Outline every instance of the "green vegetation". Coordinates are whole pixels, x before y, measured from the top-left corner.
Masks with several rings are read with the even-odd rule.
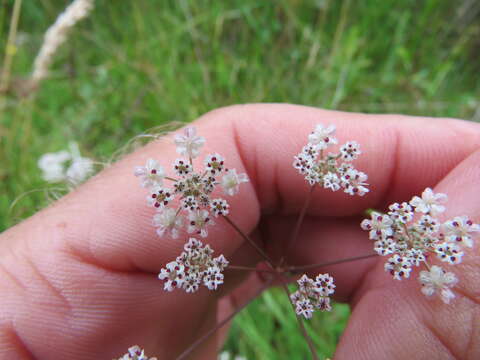
[[[12,202],[27,191],[46,188],[35,165],[42,153],[64,149],[71,140],[78,141],[84,154],[99,159],[107,159],[133,136],[155,126],[173,121],[187,122],[212,109],[232,104],[251,102],[288,102],[341,110],[368,112],[387,112],[480,120],[480,104],[479,100],[480,4],[475,1],[418,0],[388,1],[285,0],[271,1],[241,0],[97,1],[97,7],[89,18],[78,25],[68,42],[57,54],[50,79],[43,82],[34,98],[22,99],[16,95],[21,87],[21,80],[28,76],[44,32],[68,1],[43,0],[23,2],[18,30],[17,51],[13,60],[12,85],[0,114],[0,232],[46,205],[45,191],[37,191],[24,196],[10,209]],[[288,302],[273,290],[257,301],[235,321],[226,348],[254,359],[308,359],[308,349],[296,328],[295,319],[287,312]],[[330,357],[348,316],[348,308],[338,305],[333,313],[317,315],[311,323],[312,333],[322,355]],[[0,48],[2,60],[14,0],[0,0]]]

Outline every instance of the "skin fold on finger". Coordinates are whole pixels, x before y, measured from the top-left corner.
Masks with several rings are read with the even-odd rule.
[[[421,359],[478,359],[480,355],[480,330],[478,326],[480,322],[480,254],[477,235],[477,245],[472,249],[466,249],[463,262],[455,266],[448,266],[436,259],[432,259],[433,263],[442,266],[445,270],[455,273],[460,282],[454,289],[456,297],[452,304],[448,305],[443,304],[438,297],[426,298],[420,291],[420,285],[417,280],[418,270],[413,273],[408,280],[396,281],[383,271],[383,262],[379,263],[367,276],[355,295],[353,313],[346,331],[342,337],[335,359],[350,359],[354,353],[356,359],[381,359],[385,358],[400,359],[410,358]],[[480,179],[480,151],[477,151],[461,163],[442,180],[434,190],[448,195],[447,210],[441,217],[442,221],[461,215],[466,215],[476,222],[480,222],[480,203],[477,190]]]

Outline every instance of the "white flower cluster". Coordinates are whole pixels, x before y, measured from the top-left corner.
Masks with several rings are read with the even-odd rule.
[[[228,262],[223,255],[214,258],[212,257],[213,251],[209,245],[204,245],[201,241],[191,238],[184,246],[184,250],[176,260],[167,264],[165,268],[162,268],[158,276],[164,283],[164,290],[171,291],[177,288],[182,289],[188,293],[192,293],[197,291],[202,283],[210,290],[216,290],[223,282],[224,277],[223,270],[228,266]]]
[[[385,271],[390,272],[394,279],[400,280],[409,277],[413,267],[424,264],[428,271],[420,271],[419,280],[422,285],[422,292],[428,297],[438,292],[443,302],[448,303],[456,296],[450,289],[457,283],[457,279],[453,273],[447,272],[437,265],[430,266],[427,261],[428,255],[433,254],[442,261],[452,265],[461,263],[463,255],[462,246],[473,247],[473,241],[472,234],[480,231],[480,226],[474,223],[466,216],[460,216],[447,221],[442,224],[435,216],[445,211],[444,204],[448,197],[444,194],[436,194],[429,188],[426,188],[421,197],[414,196],[409,203],[395,203],[389,206],[389,212],[385,214],[372,212],[370,220],[366,219],[361,222],[362,229],[369,231],[369,237],[374,241],[374,250],[381,256],[390,256],[385,265]]]
[[[342,188],[347,194],[363,196],[369,191],[367,182],[368,176],[364,173],[357,170],[351,165],[351,161],[356,160],[361,153],[359,144],[354,141],[350,141],[341,146],[339,153],[331,153],[325,154],[325,150],[331,146],[338,143],[337,139],[333,136],[335,132],[335,125],[330,125],[325,127],[319,123],[315,129],[308,137],[309,141],[299,154],[294,157],[293,167],[299,171],[312,186],[317,184],[333,191],[336,191]]]
[[[335,290],[334,279],[328,274],[319,274],[314,280],[309,278],[305,273],[297,282],[299,287],[297,291],[290,296],[291,300],[294,305],[297,315],[302,316],[309,320],[312,317],[315,310],[326,311],[331,311],[330,298],[329,296],[333,294]]]
[[[42,172],[42,178],[46,181],[51,183],[66,182],[76,186],[90,176],[93,172],[93,162],[91,159],[81,156],[77,143],[71,142],[69,145],[69,149],[54,153],[47,153],[41,156],[38,161],[38,166]]]
[[[240,184],[248,181],[247,174],[237,174],[236,170],[225,168],[223,156],[216,154],[210,154],[204,160],[204,170],[198,172],[194,171],[193,159],[199,155],[200,149],[205,143],[205,138],[196,135],[195,127],[187,127],[182,135],[176,135],[175,140],[177,152],[186,158],[179,158],[174,161],[173,168],[177,178],[168,177],[163,169],[156,160],[149,159],[145,166],[139,166],[135,168],[135,175],[141,179],[141,185],[150,191],[147,201],[149,205],[157,209],[158,213],[154,217],[153,222],[159,236],[169,233],[172,238],[177,238],[184,223],[184,218],[181,214],[182,210],[187,216],[186,228],[188,233],[196,233],[203,237],[208,235],[207,226],[214,224],[212,217],[224,216],[229,213],[229,204],[224,198],[212,198],[212,194],[218,184],[222,185],[225,194],[232,196],[238,192]],[[175,208],[169,207],[176,196],[179,200],[179,204]],[[166,179],[173,182],[172,188],[168,188],[163,184]],[[217,178],[222,175],[221,180]]]
[[[145,355],[144,350],[139,347],[139,346],[136,345],[129,348],[127,353],[118,359],[119,360],[157,360],[157,358],[155,357],[149,357]]]

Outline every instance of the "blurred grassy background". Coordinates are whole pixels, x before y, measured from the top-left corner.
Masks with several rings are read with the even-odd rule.
[[[45,188],[35,162],[41,154],[66,148],[68,141],[76,139],[85,155],[104,160],[129,139],[149,128],[172,121],[187,122],[212,109],[231,104],[251,102],[288,102],[348,111],[401,113],[419,115],[456,117],[480,121],[480,61],[480,2],[473,0],[387,0],[383,1],[293,0],[262,1],[254,0],[98,1],[91,16],[77,26],[68,42],[58,53],[49,79],[44,82],[34,98],[27,100],[15,96],[20,80],[28,76],[44,32],[69,1],[57,0],[23,1],[12,72],[12,84],[0,111],[0,232],[47,204],[43,192],[32,193],[20,200],[13,209],[9,209],[13,200],[30,190]],[[287,317],[289,303],[274,291],[266,294],[237,318],[226,347],[251,359],[308,359],[308,349],[298,333],[293,315]],[[322,355],[330,357],[348,316],[348,307],[339,304],[331,315],[318,315],[312,323],[313,335]],[[0,47],[3,57],[14,0],[0,0]]]

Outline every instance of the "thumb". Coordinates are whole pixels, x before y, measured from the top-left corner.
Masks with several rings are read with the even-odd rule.
[[[409,278],[401,281],[393,280],[391,276],[383,270],[385,258],[379,258],[378,262],[364,278],[353,299],[353,312],[346,330],[340,342],[335,359],[405,359],[409,358],[420,359],[480,359],[480,330],[478,326],[480,319],[480,259],[478,247],[464,248],[463,262],[455,267],[445,266],[435,257],[432,262],[455,274],[459,281],[453,289],[457,297],[449,304],[444,304],[438,297],[426,298],[420,291],[421,286],[417,280],[418,270],[412,271]],[[447,194],[449,198],[444,220],[457,216],[466,215],[476,223],[480,222],[480,203],[477,190],[480,179],[480,150],[468,157],[449,173],[436,187],[435,191]]]

